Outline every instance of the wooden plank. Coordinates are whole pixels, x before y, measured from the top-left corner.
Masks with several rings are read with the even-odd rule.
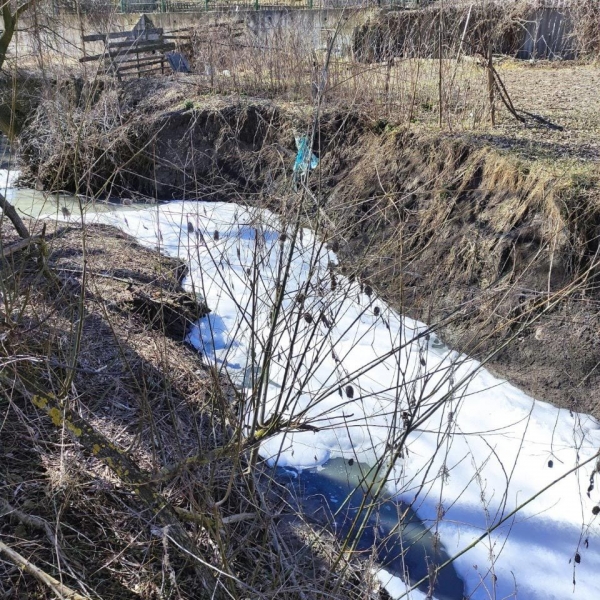
[[[117,39],[130,36],[132,41],[136,39],[142,39],[150,35],[161,35],[165,32],[163,28],[153,28],[142,31],[138,37],[134,39],[132,31],[114,32],[103,34],[94,34],[86,35],[82,38],[84,42],[100,41],[104,41],[112,39]]]
[[[156,60],[160,60],[160,57],[156,55],[150,55],[152,56],[142,57],[137,56],[133,58],[123,60],[118,57],[115,63],[120,67],[121,65],[134,63],[137,64],[141,61]],[[121,56],[125,57],[128,55],[123,55]]]
[[[142,48],[135,47],[129,48],[121,52],[109,52],[97,55],[83,57],[79,59],[79,63],[89,62],[107,58],[114,58],[120,56],[125,56],[129,54],[137,54],[154,51],[167,51],[174,50],[176,46],[174,42],[166,42],[168,43],[163,43],[146,46]]]
[[[107,39],[117,39],[122,37],[126,37],[131,34],[131,31],[125,31],[121,32],[113,32],[105,34],[96,34],[84,35],[82,39],[84,42],[103,41]]]
[[[79,62],[82,63],[95,61],[104,58],[104,54],[99,55],[85,56],[79,59]]]
[[[84,42],[107,41],[107,40],[123,38],[131,35],[131,31],[126,31],[122,32],[113,32],[106,34],[94,34],[86,35],[82,38]],[[190,32],[193,28],[184,28],[182,29],[174,30],[162,36],[162,39],[176,40],[178,39],[187,40],[193,37],[190,35],[178,35],[177,32]],[[163,28],[157,28],[154,32],[160,33],[164,32]],[[134,40],[132,37],[131,41],[133,44]],[[139,39],[144,39],[142,35]],[[111,46],[115,44],[111,44]]]
[[[158,38],[157,39],[145,40],[141,39],[133,40],[128,40],[120,42],[115,42],[109,43],[107,47],[109,51],[114,48],[140,47],[142,47],[145,45],[150,45],[154,44],[161,43],[162,39]]]
[[[144,67],[156,64],[161,64],[163,61],[162,58],[155,59],[148,61],[140,61],[139,64],[131,64],[122,68],[119,63],[118,67],[119,71],[122,73],[126,71],[137,69],[140,67]]]

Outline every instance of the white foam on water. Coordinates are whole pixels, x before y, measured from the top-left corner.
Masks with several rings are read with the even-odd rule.
[[[438,531],[450,557],[468,547],[471,542],[551,482],[595,454],[600,446],[600,424],[589,415],[572,413],[535,400],[508,383],[493,376],[476,361],[443,347],[423,324],[394,313],[381,299],[336,273],[332,291],[330,263],[336,263],[336,256],[321,246],[311,231],[304,229],[293,253],[281,311],[275,323],[268,389],[263,403],[265,420],[275,411],[295,423],[310,423],[314,430],[279,434],[263,442],[260,454],[281,466],[312,467],[339,455],[371,463],[386,455],[403,434],[402,412],[415,413],[423,422],[408,437],[403,455],[393,466],[388,489],[413,505],[421,519]],[[128,232],[144,244],[185,260],[191,268],[184,285],[204,295],[212,313],[194,328],[189,339],[210,362],[225,369],[241,385],[250,386],[270,337],[273,304],[291,241],[280,236],[284,228],[275,214],[224,203],[175,202],[143,210],[122,211],[97,217]],[[565,477],[454,562],[464,582],[470,599],[518,597],[534,600],[600,597],[600,542],[598,522],[590,510],[600,499],[597,489],[585,494],[594,468],[593,462]],[[396,581],[388,582],[390,590],[399,597],[406,589]],[[297,303],[299,292],[306,295],[303,308]],[[353,397],[349,399],[346,386],[352,385]],[[258,359],[251,364],[252,346]]]

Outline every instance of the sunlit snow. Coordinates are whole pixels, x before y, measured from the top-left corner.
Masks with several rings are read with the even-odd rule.
[[[338,455],[371,463],[383,456],[391,456],[403,434],[404,419],[416,417],[422,421],[391,470],[388,488],[413,505],[422,520],[437,529],[451,557],[517,507],[574,466],[593,457],[600,446],[600,428],[596,419],[536,401],[506,382],[497,379],[476,362],[444,347],[425,325],[396,314],[373,292],[343,277],[333,269],[337,258],[304,228],[294,250],[280,314],[276,317],[268,389],[264,401],[264,421],[274,410],[292,422],[312,425],[316,430],[275,435],[261,445],[262,456],[282,466],[312,467]],[[175,202],[141,211],[121,211],[97,217],[119,227],[143,243],[184,260],[191,266],[185,285],[205,297],[212,313],[195,327],[189,338],[207,361],[223,369],[248,392],[259,376],[263,349],[268,343],[273,319],[272,308],[293,236],[272,213],[247,210],[232,203]],[[600,497],[596,489],[586,494],[595,465],[594,460],[555,485],[455,561],[470,598],[587,599],[600,597],[600,544],[598,522],[591,510]],[[393,581],[388,588],[399,597],[407,588]]]
[[[20,175],[20,171],[12,170],[0,169],[0,193],[7,197],[9,200],[13,194],[13,190],[12,187]]]

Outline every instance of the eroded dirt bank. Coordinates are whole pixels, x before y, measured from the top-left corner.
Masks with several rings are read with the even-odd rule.
[[[600,196],[593,157],[579,161],[552,153],[552,147],[539,141],[539,159],[530,143],[526,158],[483,137],[410,131],[382,122],[373,123],[350,111],[324,109],[314,136],[314,149],[320,157],[320,167],[311,174],[312,214],[328,221],[325,235],[343,259],[342,268],[376,287],[399,311],[430,323],[445,322],[440,333],[449,345],[482,359],[493,353],[490,368],[540,399],[600,416],[600,368],[597,274],[598,236],[600,232]],[[70,101],[79,104],[65,121],[51,105],[42,106],[23,139],[22,152],[32,185],[102,196],[142,196],[161,199],[180,198],[226,199],[266,205],[279,210],[297,199],[290,182],[295,151],[294,132],[308,131],[312,116],[311,108],[208,96],[186,100],[188,91],[172,82],[132,83],[121,90],[106,90],[91,102],[82,95]]]

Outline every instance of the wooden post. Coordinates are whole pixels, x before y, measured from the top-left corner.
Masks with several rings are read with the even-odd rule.
[[[390,85],[391,73],[394,62],[394,58],[388,58],[386,69],[386,75],[384,93],[384,100],[386,104],[386,111],[389,118],[391,111],[391,104]]]
[[[492,44],[491,39],[488,45],[487,58],[487,80],[488,94],[490,109],[490,115],[491,123],[492,127],[495,127],[495,84],[493,68],[493,61]]]
[[[438,85],[439,107],[439,127],[442,128],[443,124],[443,8],[444,10],[443,0],[440,0],[439,17],[439,32],[438,41],[439,49],[438,47],[439,61]]]

